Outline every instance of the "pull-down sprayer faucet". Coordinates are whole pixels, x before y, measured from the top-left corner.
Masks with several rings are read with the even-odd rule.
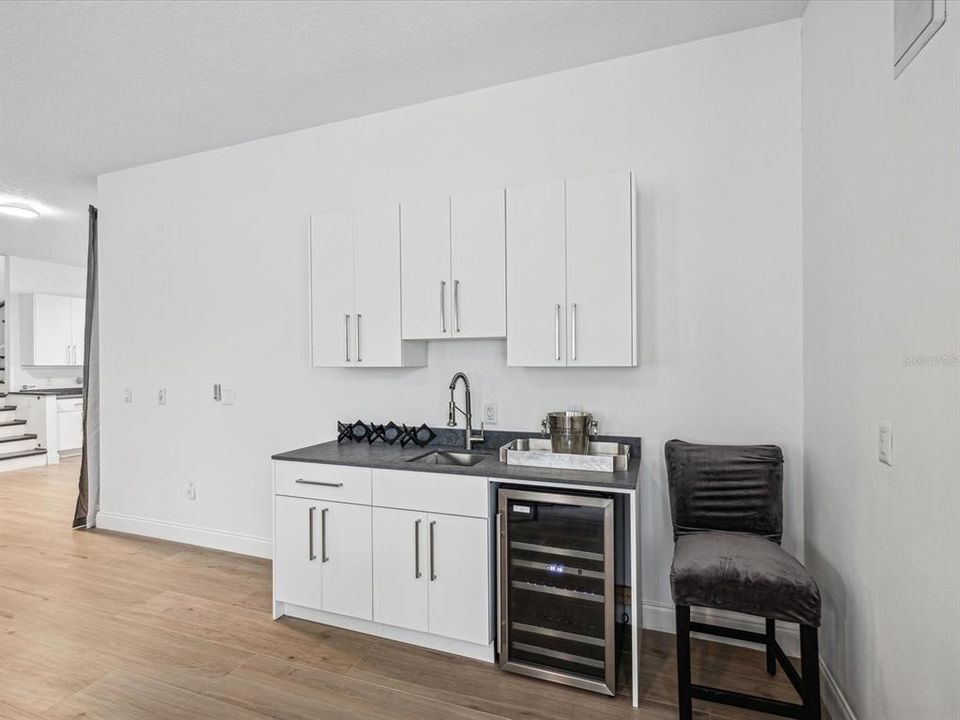
[[[473,436],[472,425],[472,413],[470,383],[466,375],[462,372],[457,372],[453,377],[449,385],[450,393],[450,399],[448,409],[448,427],[456,427],[456,412],[459,411],[465,418],[466,427],[464,448],[471,451],[473,444],[484,442],[483,421],[479,436]],[[455,388],[459,380],[462,380],[465,388],[465,396],[464,400],[465,410],[457,406],[455,402]]]

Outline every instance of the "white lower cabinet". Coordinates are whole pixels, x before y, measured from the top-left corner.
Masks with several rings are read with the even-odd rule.
[[[372,580],[371,508],[367,506],[333,503],[325,503],[320,511],[321,532],[322,601],[321,608],[325,611],[370,620],[372,616]]]
[[[329,502],[312,499],[276,496],[275,560],[275,596],[278,601],[369,620],[372,616],[371,544],[371,507]]]
[[[320,609],[322,578],[317,549],[318,525],[317,516],[321,504],[318,500],[277,496],[275,502],[274,562],[275,566],[274,593],[278,600],[306,607]]]
[[[407,471],[374,470],[285,461],[274,463],[275,491],[313,497],[275,494],[274,569],[274,597],[277,615],[290,614],[476,657],[492,659],[491,578],[491,539],[486,478]],[[332,495],[351,502],[337,502],[323,499]]]
[[[490,641],[488,532],[486,519],[374,507],[373,523],[374,545],[374,621],[474,643],[486,643]]]
[[[486,643],[490,641],[488,531],[487,519],[446,515],[428,515],[427,531],[429,544],[432,549],[432,560],[428,560],[429,600],[428,626],[431,633],[475,643]]]
[[[427,514],[414,511],[375,507],[373,511],[373,552],[374,620],[381,623],[426,632],[428,631],[428,587],[425,568],[427,549],[422,539],[427,522]]]

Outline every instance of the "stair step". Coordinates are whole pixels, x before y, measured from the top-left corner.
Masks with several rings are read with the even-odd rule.
[[[25,440],[36,439],[38,434],[30,433],[25,434],[6,437],[0,437],[0,445],[7,443]]]
[[[46,448],[36,448],[29,450],[23,450],[15,452],[4,453],[0,453],[0,462],[7,460],[23,457],[28,457],[38,455],[43,455],[47,453]]]

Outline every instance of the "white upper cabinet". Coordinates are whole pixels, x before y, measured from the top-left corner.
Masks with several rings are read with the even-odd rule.
[[[313,366],[360,367],[395,367],[426,364],[426,348],[421,344],[401,341],[400,314],[400,245],[398,204],[351,212],[338,212],[312,216],[310,246],[311,292],[311,356]]]
[[[450,273],[451,263],[450,232],[450,205],[448,196],[403,202],[401,206],[401,241],[402,335],[404,339],[434,339],[451,337],[450,305],[451,301]]]
[[[310,260],[311,278],[312,366],[339,366],[351,364],[356,356],[352,341],[354,305],[354,267],[353,212],[337,212],[311,216]]]
[[[508,339],[507,344],[508,366],[633,366],[637,364],[637,250],[633,174],[624,172],[507,190]]]
[[[511,366],[566,366],[566,309],[564,219],[564,183],[560,181],[508,189],[506,209],[507,259],[507,364]]]
[[[78,366],[83,364],[85,321],[85,302],[83,298],[43,294],[25,294],[20,297],[21,337],[22,342],[21,359],[24,366]]]
[[[636,312],[635,290],[636,268],[635,245],[633,241],[633,186],[630,172],[570,180],[566,181],[566,268],[568,319],[568,366],[630,366],[635,364]]]
[[[402,328],[403,338],[408,340],[423,339],[505,337],[505,251],[504,190],[496,189],[486,191],[404,202],[401,206]]]
[[[474,338],[506,337],[505,249],[505,194],[503,188],[452,196],[450,201],[452,333],[454,337]]]

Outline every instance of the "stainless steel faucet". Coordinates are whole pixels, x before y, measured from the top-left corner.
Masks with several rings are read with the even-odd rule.
[[[471,451],[473,444],[484,442],[483,423],[482,421],[479,436],[473,436],[472,425],[471,392],[469,380],[463,372],[457,372],[453,377],[449,385],[450,393],[450,398],[448,410],[448,427],[456,427],[456,412],[459,411],[465,418],[466,427],[464,448]],[[462,380],[465,388],[465,397],[464,401],[466,410],[462,409],[455,404],[455,388],[459,380]]]

